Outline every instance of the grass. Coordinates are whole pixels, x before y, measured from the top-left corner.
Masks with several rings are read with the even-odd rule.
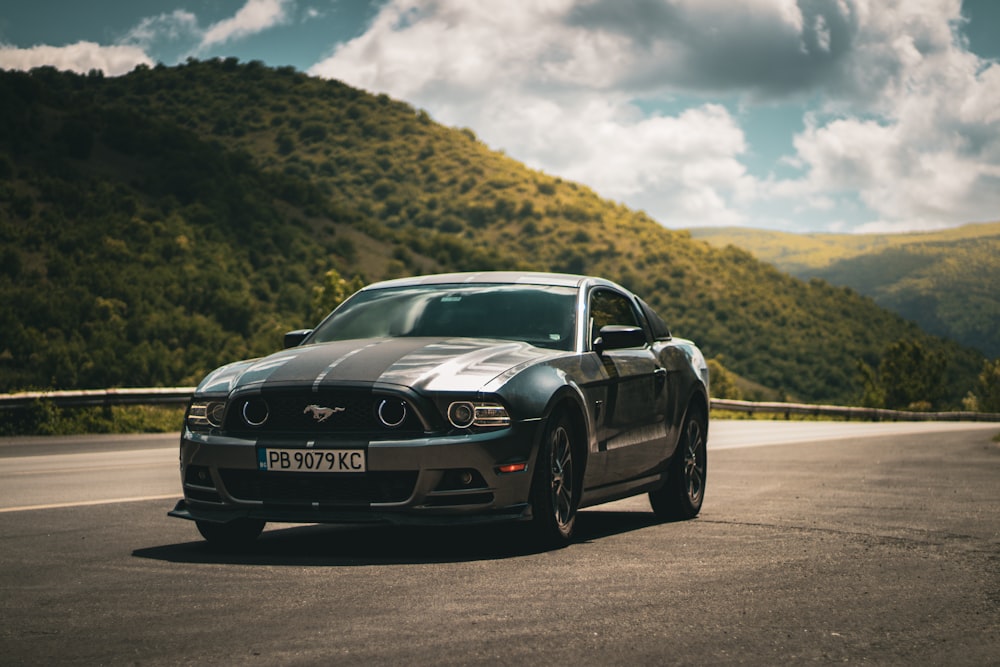
[[[785,421],[853,421],[844,417],[833,415],[823,415],[791,414],[759,411],[751,413],[747,412],[721,409],[711,409],[710,419],[734,420]]]

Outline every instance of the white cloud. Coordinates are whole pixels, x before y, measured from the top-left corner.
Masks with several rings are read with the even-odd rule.
[[[174,12],[161,14],[157,16],[144,18],[118,42],[122,44],[134,44],[148,49],[154,43],[166,40],[173,41],[190,38],[199,32],[197,18],[193,13],[183,10],[175,10]]]
[[[258,33],[288,21],[287,9],[292,0],[247,0],[246,4],[232,17],[218,22],[209,27],[204,33],[201,44],[202,48],[212,46]]]
[[[386,5],[366,34],[338,48],[331,57],[313,66],[310,73],[343,80],[364,88],[386,92],[431,110],[437,119],[448,124],[473,127],[488,144],[500,147],[531,166],[589,184],[604,196],[625,200],[672,224],[731,224],[743,220],[731,201],[749,195],[756,186],[736,157],[745,150],[744,136],[724,107],[709,104],[674,116],[644,116],[632,102],[630,93],[614,89],[628,58],[629,41],[620,35],[590,31],[565,22],[573,4],[568,0],[528,3],[481,4],[450,0],[431,2],[401,0]]]
[[[819,15],[815,18],[814,29],[817,39],[817,45],[823,52],[830,52],[832,37],[830,32],[826,25],[826,20],[823,15]]]
[[[961,20],[961,0],[742,0],[557,0],[472,3],[461,0],[389,0],[364,35],[341,46],[309,72],[408,100],[448,124],[471,127],[487,142],[536,167],[587,183],[602,194],[645,209],[669,226],[754,221],[754,204],[776,205],[788,199],[792,210],[827,211],[825,218],[847,227],[876,219],[878,224],[940,225],[996,218],[1000,203],[1000,65],[985,63],[969,53],[955,31]],[[813,110],[787,161],[803,170],[800,179],[761,182],[746,172],[745,161],[753,150],[735,118],[716,102],[767,103],[772,100],[809,102]],[[687,110],[670,115],[650,110],[650,101],[675,99],[694,99]]]
[[[138,64],[151,65],[155,63],[148,53],[170,51],[197,55],[207,48],[255,34],[288,21],[287,10],[294,0],[248,0],[233,16],[202,29],[195,14],[183,9],[144,18],[111,46],[85,41],[63,46],[41,45],[25,48],[0,45],[0,67],[25,70],[47,65],[61,69],[84,73],[97,69],[110,77],[130,72]],[[314,13],[306,12],[307,18],[315,17]]]
[[[110,76],[120,75],[130,71],[140,64],[149,66],[154,63],[141,47],[126,45],[106,46],[91,42],[82,41],[74,44],[58,47],[54,46],[40,45],[27,48],[0,46],[0,68],[15,70],[29,70],[36,67],[51,66],[58,69],[84,73],[94,70],[99,70]]]
[[[813,117],[795,141],[797,157],[806,172],[802,179],[777,185],[772,192],[782,196],[806,196],[825,193],[855,192],[878,219],[862,229],[930,229],[971,221],[994,220],[1000,212],[1000,64],[984,62],[962,49],[957,39],[949,38],[948,25],[958,18],[956,3],[938,2],[938,14],[902,3],[878,14],[869,14],[870,28],[864,31],[866,46],[860,47],[852,71],[861,73],[863,61],[869,62],[869,76],[856,76],[856,90],[877,81],[867,104],[845,105],[844,100],[831,100],[830,109],[833,113],[822,122]],[[876,113],[876,121],[850,112],[854,109]]]

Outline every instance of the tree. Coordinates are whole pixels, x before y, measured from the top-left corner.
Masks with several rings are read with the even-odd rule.
[[[885,392],[879,380],[878,371],[863,361],[859,360],[857,366],[859,372],[862,389],[860,400],[861,405],[866,407],[879,408],[885,407]]]
[[[353,279],[349,281],[342,277],[336,269],[331,269],[325,273],[323,284],[313,287],[309,318],[312,323],[319,323],[328,313],[354,293],[364,287],[364,281],[356,274]]]
[[[970,395],[966,403],[968,407],[974,411],[1000,413],[1000,358],[991,361],[986,359],[974,390]]]
[[[900,339],[887,346],[876,371],[863,362],[859,363],[863,385],[862,403],[870,407],[883,407],[891,409],[929,409],[941,396],[941,383],[946,364],[945,358],[941,354],[929,350],[916,340]]]
[[[742,393],[736,383],[735,378],[722,364],[723,357],[720,355],[706,361],[709,369],[710,385],[712,397],[723,399],[741,400],[743,397]]]

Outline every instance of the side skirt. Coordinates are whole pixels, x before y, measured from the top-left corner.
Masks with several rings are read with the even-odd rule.
[[[585,489],[579,506],[580,508],[592,506],[637,495],[660,488],[665,482],[668,474],[664,472],[653,475],[599,487]]]

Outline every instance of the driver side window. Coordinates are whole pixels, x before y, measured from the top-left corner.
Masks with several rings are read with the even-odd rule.
[[[606,289],[598,289],[592,292],[590,299],[590,345],[599,335],[600,329],[605,326],[610,325],[641,326],[632,307],[630,300],[620,293]]]

